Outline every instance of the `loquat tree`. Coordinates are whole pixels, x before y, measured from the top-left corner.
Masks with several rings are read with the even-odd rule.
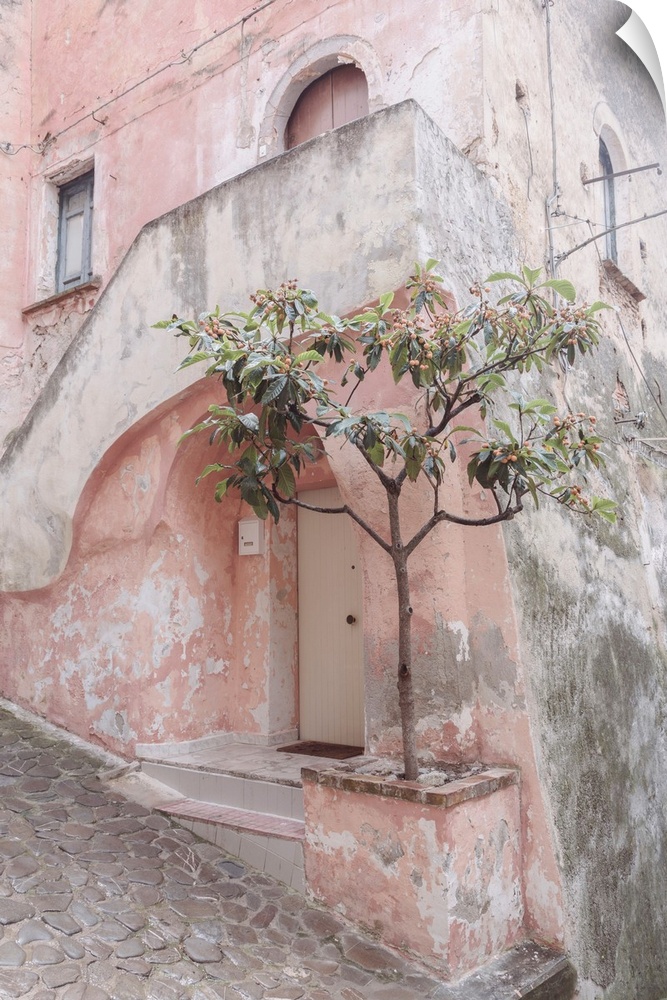
[[[226,399],[210,407],[208,417],[184,436],[205,432],[213,445],[224,447],[226,460],[206,465],[199,478],[216,475],[215,500],[235,490],[260,518],[279,519],[282,506],[294,505],[325,514],[350,516],[391,559],[396,582],[398,647],[397,678],[406,780],[418,778],[418,761],[411,644],[412,608],[408,562],[418,548],[442,522],[478,528],[510,520],[523,511],[527,496],[537,507],[543,496],[576,514],[615,520],[615,502],[585,493],[583,469],[603,465],[595,417],[581,412],[560,415],[548,399],[526,399],[517,391],[523,374],[534,368],[541,371],[557,359],[570,366],[597,346],[600,335],[598,315],[604,304],[576,305],[574,288],[567,280],[541,280],[541,271],[523,267],[521,274],[502,272],[471,288],[473,303],[454,313],[448,307],[434,259],[416,266],[407,283],[408,308],[394,308],[391,292],[357,315],[345,319],[321,311],[313,293],[288,280],[275,290],[259,290],[246,313],[205,312],[195,320],[175,318],[155,324],[189,340],[189,352],[180,367],[205,364],[207,376],[219,380]],[[370,476],[379,481],[386,497],[386,530],[380,533],[349,502],[332,508],[311,505],[297,496],[299,476],[306,464],[317,460],[328,439],[340,439],[360,453]],[[396,384],[408,378],[414,389],[415,412],[367,411],[353,406],[357,388],[388,364]],[[455,492],[448,466],[457,461],[462,440],[467,444],[469,487],[477,483],[492,494],[496,510],[486,517],[468,517],[456,512]],[[432,496],[432,513],[409,539],[403,536],[400,499],[406,482],[423,481]],[[509,282],[513,290],[494,303],[489,299],[490,285]],[[559,304],[548,301],[554,292]]]

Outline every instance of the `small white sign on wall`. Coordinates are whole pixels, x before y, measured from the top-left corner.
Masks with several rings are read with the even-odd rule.
[[[256,518],[247,518],[239,521],[239,555],[260,555],[264,553],[264,522]]]

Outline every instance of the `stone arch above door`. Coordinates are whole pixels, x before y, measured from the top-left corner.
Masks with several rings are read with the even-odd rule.
[[[274,89],[267,103],[267,111],[260,129],[258,144],[258,159],[268,159],[286,150],[285,131],[290,116],[301,94],[316,80],[335,68],[345,65],[355,66],[363,72],[368,85],[368,111],[372,113],[384,107],[382,86],[383,80],[382,68],[374,49],[363,39],[349,35],[338,35],[318,42],[299,57],[283,75]]]

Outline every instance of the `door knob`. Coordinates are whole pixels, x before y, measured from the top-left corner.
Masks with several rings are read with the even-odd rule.
[[[353,615],[349,614],[348,614],[346,618],[346,620],[347,624],[351,625],[355,623],[356,619]]]

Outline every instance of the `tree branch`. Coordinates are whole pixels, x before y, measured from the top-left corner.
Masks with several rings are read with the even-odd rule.
[[[376,531],[353,510],[346,504],[340,507],[334,508],[321,507],[303,502],[294,497],[290,498],[282,497],[274,487],[271,492],[277,501],[284,505],[293,505],[302,509],[324,514],[346,514],[353,520],[387,553],[391,554],[391,545],[384,540]]]
[[[363,379],[355,375],[354,377],[357,378],[357,381],[350,392],[345,402],[345,407],[348,407],[354,394],[357,390]],[[364,372],[367,374],[369,370],[367,367]]]
[[[465,383],[460,380],[452,394],[445,393],[447,400],[442,418],[436,426],[428,429],[425,436],[436,437],[444,430],[451,419],[452,408],[459,396]]]
[[[511,519],[524,508],[520,499],[513,507],[509,504],[496,515],[484,518],[466,518],[444,511],[439,511],[430,518],[405,546],[406,557],[409,557],[415,549],[438,524],[444,521],[464,526],[474,526],[478,527],[494,525]]]
[[[385,489],[386,490],[391,489],[395,480],[384,473],[382,469],[373,462],[363,445],[354,439],[353,443],[371,469],[377,476]]]
[[[393,481],[397,489],[398,496],[400,495],[401,489],[407,477],[407,470],[405,465],[400,471]]]
[[[457,407],[456,407],[450,412],[449,417],[450,422],[469,407],[481,402],[482,396],[478,393],[474,393],[468,397]]]

